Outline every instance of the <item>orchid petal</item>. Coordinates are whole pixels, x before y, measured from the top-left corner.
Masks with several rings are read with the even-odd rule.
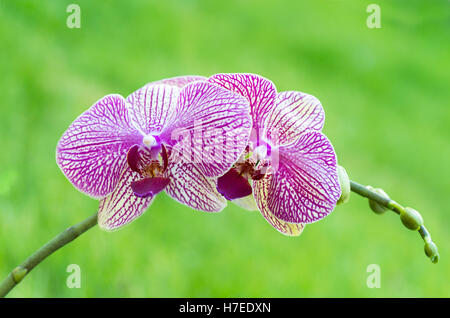
[[[290,223],[281,220],[274,215],[268,205],[269,200],[271,195],[269,191],[272,181],[273,176],[269,171],[263,180],[253,182],[253,194],[258,207],[261,213],[266,220],[270,224],[276,229],[283,234],[289,236],[299,236],[302,232],[304,228],[304,224],[300,224]]]
[[[131,107],[134,120],[137,122],[141,130],[146,133],[151,133],[160,132],[165,123],[167,123],[174,115],[174,108],[176,104],[176,100],[179,93],[179,89],[192,82],[199,81],[207,81],[206,77],[195,75],[188,75],[186,76],[179,76],[152,82],[147,84],[127,97],[127,101],[132,105]],[[174,89],[169,89],[163,86],[170,86]]]
[[[188,163],[178,163],[169,165],[168,173],[170,174],[170,182],[165,190],[167,194],[179,202],[194,209],[210,212],[220,212],[226,205],[226,200],[217,192],[215,182],[206,178],[198,168],[194,164]]]
[[[144,134],[152,134],[156,135],[160,133],[167,123],[172,121],[175,116],[175,110],[180,90],[178,87],[162,84],[156,84],[150,83],[134,92],[127,97],[128,106],[130,114],[138,129]]]
[[[79,116],[70,126],[58,142],[56,153],[56,160],[59,167],[72,184],[81,191],[95,198],[102,198],[112,192],[118,183],[126,162],[128,149],[142,138],[133,126],[122,96],[118,95],[108,95],[99,100],[88,110]]]
[[[275,102],[275,107],[271,110],[270,115],[265,122],[264,127],[269,140],[275,145],[286,144],[295,141],[305,130],[310,129],[321,131],[324,124],[325,115],[320,101],[315,97],[311,95],[294,91],[278,93]]]
[[[253,194],[250,194],[250,195],[240,198],[232,200],[231,202],[244,209],[250,211],[257,211],[258,209],[255,199]]]
[[[251,128],[251,124],[247,100],[239,95],[207,82],[197,82],[186,85],[181,91],[176,110],[177,115],[161,134],[161,140],[171,146],[173,150],[170,160],[188,163],[194,163],[203,174],[208,177],[216,177],[225,173],[236,161],[246,147]]]
[[[274,216],[284,221],[292,223],[310,223],[320,220],[331,212],[334,208],[341,192],[338,180],[336,155],[331,144],[324,134],[318,131],[308,131],[301,135],[295,142],[288,145],[279,147],[280,158],[278,167],[272,166],[273,174],[268,188],[267,203],[259,202],[257,204],[267,204],[267,207]]]
[[[207,79],[206,77],[195,75],[188,75],[186,76],[179,76],[161,80],[149,83],[150,84],[164,84],[174,86],[181,88],[186,85],[192,82],[197,81],[206,81]]]
[[[264,122],[272,109],[273,109],[276,96],[276,89],[274,85],[270,80],[255,74],[237,73],[228,73],[223,74],[217,74],[210,77],[208,81],[238,94],[244,97],[249,101],[252,119],[253,121],[253,127],[257,130],[263,127]]]
[[[123,172],[120,183],[119,184],[112,194],[100,201],[98,216],[98,222],[100,227],[105,230],[111,231],[128,224],[143,214],[153,200],[154,196],[150,196],[143,198],[136,196],[131,188],[131,184],[141,179],[142,178],[140,174],[132,171],[130,168],[126,168]]]

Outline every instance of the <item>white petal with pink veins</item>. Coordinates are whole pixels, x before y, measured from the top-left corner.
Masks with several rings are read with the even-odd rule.
[[[266,199],[267,209],[275,216],[281,220],[293,223],[310,223],[320,220],[331,212],[334,208],[341,192],[338,180],[336,155],[331,144],[324,134],[318,131],[308,131],[301,135],[296,142],[279,148],[280,159],[278,167],[273,167],[272,177],[255,183],[263,182],[268,183]]]
[[[112,192],[116,187],[126,163],[126,156],[129,148],[134,144],[142,139],[140,133],[135,129],[125,104],[124,98],[119,95],[108,95],[99,100],[88,110],[79,116],[69,127],[58,142],[56,153],[56,160],[63,173],[76,188],[94,198],[102,198]]]
[[[166,126],[160,137],[162,141],[173,147],[173,151],[177,158],[177,162],[194,163],[206,177],[216,177],[225,173],[237,160],[247,145],[251,127],[248,102],[245,98],[215,85],[205,82],[195,82],[182,88],[176,109],[177,116],[173,118],[172,122]]]
[[[149,83],[150,84],[163,84],[175,86],[179,88],[181,88],[192,82],[197,81],[206,81],[207,79],[208,78],[202,76],[196,75],[187,75],[183,76],[179,76],[165,79]]]
[[[232,92],[234,92],[246,98],[249,102],[252,119],[254,128],[262,127],[265,120],[274,106],[276,95],[276,89],[274,84],[269,80],[261,76],[255,74],[239,73],[222,73],[220,74],[215,74],[209,78],[209,82],[220,86]]]
[[[220,212],[226,205],[226,201],[218,192],[214,181],[206,178],[194,164],[186,163],[180,163],[169,165],[168,174],[170,174],[170,182],[166,189],[166,193],[177,201],[194,209],[209,212]]]
[[[320,101],[312,95],[294,91],[283,92],[278,93],[275,102],[275,106],[271,111],[264,124],[264,128],[268,137],[273,145],[283,145],[294,141],[305,131],[311,129],[321,131],[324,125],[325,115]]]
[[[180,89],[175,86],[164,84],[154,84],[150,83],[129,95],[127,101],[130,115],[140,131],[144,134],[159,134],[164,127],[176,117],[175,109],[179,95]]]
[[[304,224],[299,224],[289,223],[279,219],[272,212],[268,207],[269,195],[269,188],[271,184],[272,180],[272,176],[270,170],[263,180],[253,182],[253,194],[258,207],[261,213],[266,220],[270,224],[276,229],[283,234],[289,236],[299,236],[302,232],[304,228]]]
[[[154,197],[155,196],[151,196],[143,198],[135,195],[131,187],[131,183],[141,180],[142,176],[138,173],[133,171],[127,167],[123,173],[120,183],[112,194],[101,200],[98,213],[98,222],[100,227],[105,230],[112,231],[130,223],[143,214],[150,205]]]

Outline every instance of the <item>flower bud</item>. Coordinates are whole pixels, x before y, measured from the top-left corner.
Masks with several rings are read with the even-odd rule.
[[[422,217],[419,212],[409,207],[406,207],[405,209],[401,211],[400,216],[400,218],[404,226],[409,229],[414,230],[419,230],[421,225],[423,225],[423,221]]]
[[[20,266],[18,266],[12,271],[12,275],[15,282],[18,283],[22,281],[22,280],[26,275],[28,271],[27,270],[27,269]]]
[[[338,173],[339,182],[341,189],[341,195],[338,201],[337,200],[337,204],[340,204],[348,202],[350,195],[351,190],[349,177],[344,167],[338,165],[337,169]]]
[[[431,241],[426,243],[424,248],[425,252],[425,253],[429,258],[433,258],[431,257],[438,255],[438,250],[436,244],[433,242]]]
[[[387,211],[387,208],[373,200],[370,200],[369,198],[369,205],[372,210],[373,211],[378,214],[382,214]],[[374,188],[370,186],[367,186],[368,189],[375,192],[380,195],[388,199],[390,199],[386,192],[380,188]]]
[[[438,252],[437,254],[432,257],[431,258],[432,263],[436,264],[437,263],[438,263],[440,257]]]

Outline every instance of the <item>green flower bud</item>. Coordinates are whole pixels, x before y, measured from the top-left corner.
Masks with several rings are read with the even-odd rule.
[[[382,214],[388,210],[387,208],[373,200],[370,200],[369,198],[369,205],[372,210],[373,211],[378,214]],[[374,188],[370,186],[367,186],[368,189],[375,192],[380,195],[388,199],[390,199],[386,192],[380,188]]]
[[[338,165],[337,169],[338,173],[339,182],[341,189],[341,195],[338,201],[337,200],[337,204],[340,204],[348,202],[349,200],[351,190],[349,177],[344,167]]]
[[[419,212],[409,207],[406,207],[405,209],[401,211],[400,216],[400,218],[402,222],[405,227],[411,230],[419,230],[421,225],[423,225],[423,221],[422,217]]]
[[[430,258],[434,257],[434,256],[438,255],[438,249],[435,243],[431,241],[426,243],[424,248],[425,252],[426,255]]]
[[[27,273],[27,269],[20,266],[18,266],[12,271],[12,275],[15,282],[17,283],[21,282],[24,277],[25,277]]]
[[[431,258],[432,263],[436,264],[437,262],[438,264],[439,258],[440,258],[439,253],[434,256],[432,257]]]

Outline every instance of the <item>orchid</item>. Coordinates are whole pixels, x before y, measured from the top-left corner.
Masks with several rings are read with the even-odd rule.
[[[251,127],[248,102],[245,98],[211,83],[198,76],[183,76],[150,83],[125,98],[119,95],[109,95],[102,98],[73,122],[61,138],[57,146],[56,157],[59,167],[71,183],[80,191],[99,200],[98,223],[103,229],[114,230],[133,221],[143,213],[157,194],[164,190],[167,194],[179,202],[197,210],[213,212],[221,211],[227,203],[216,189],[213,178],[224,174],[235,162],[246,146]]]
[[[440,260],[438,249],[424,223],[421,214],[411,207],[405,207],[390,198],[384,190],[362,185],[349,179],[345,169],[337,164],[337,159],[332,144],[322,132],[325,116],[321,103],[314,96],[296,91],[278,92],[272,82],[260,76],[252,74],[217,74],[207,78],[200,76],[182,76],[149,83],[125,98],[120,95],[108,95],[100,99],[74,121],[59,140],[56,151],[56,161],[65,176],[79,191],[101,201],[98,212],[79,223],[64,230],[11,271],[0,284],[0,298],[4,296],[26,277],[32,269],[54,252],[98,224],[105,230],[115,230],[131,222],[143,214],[158,193],[164,191],[175,200],[196,210],[218,212],[225,208],[227,199],[248,210],[258,210],[273,227],[285,235],[296,236],[301,234],[306,224],[318,221],[326,216],[339,204],[348,202],[351,191],[368,199],[370,207],[376,214],[383,214],[388,209],[398,214],[403,225],[410,230],[417,231],[425,243],[425,254],[434,264]]]
[[[301,234],[304,224],[315,222],[323,218],[333,210],[341,194],[337,170],[337,159],[332,144],[322,132],[325,115],[321,104],[316,97],[301,92],[291,91],[277,93],[275,86],[272,82],[260,76],[252,74],[217,74],[209,77],[209,82],[241,95],[249,101],[253,127],[249,142],[239,161],[223,176],[217,178],[217,189],[226,199],[234,201],[244,208],[251,209],[257,207],[268,222],[283,234],[294,236]],[[252,205],[252,197],[256,202],[256,206]]]

